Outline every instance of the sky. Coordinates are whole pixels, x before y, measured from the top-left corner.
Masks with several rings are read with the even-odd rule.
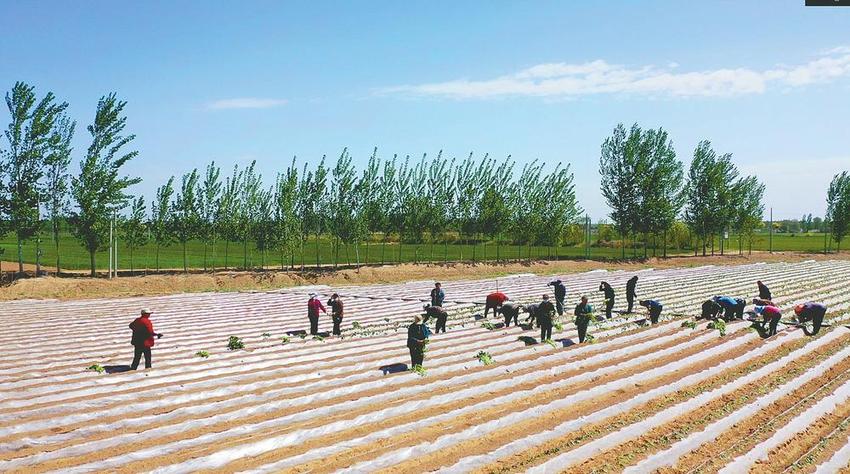
[[[17,80],[34,85],[39,96],[49,91],[70,104],[69,112],[77,122],[74,171],[90,140],[86,130],[100,97],[113,91],[127,103],[127,131],[138,136],[132,145],[140,152],[125,171],[144,180],[132,190],[149,198],[168,177],[203,167],[212,160],[227,170],[255,161],[268,180],[296,156],[300,163],[336,158],[345,146],[362,166],[376,146],[380,157],[433,155],[511,157],[520,165],[536,158],[550,165],[570,163],[580,204],[595,221],[609,212],[599,190],[598,162],[601,143],[619,122],[666,129],[686,167],[699,140],[709,139],[718,153],[731,153],[742,174],[756,174],[767,186],[765,203],[777,219],[823,214],[826,187],[834,174],[850,166],[850,7],[803,7],[804,0],[572,2],[443,1],[415,2],[368,1],[120,2],[3,1],[4,25],[0,32],[0,87],[8,91]],[[0,123],[9,121],[4,107]]]

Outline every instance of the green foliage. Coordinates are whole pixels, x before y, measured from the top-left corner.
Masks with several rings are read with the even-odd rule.
[[[94,365],[89,366],[86,370],[94,371],[98,373],[104,373],[106,369],[102,366],[98,364],[92,364]]]
[[[850,173],[845,172],[835,175],[829,186],[827,194],[827,212],[826,216],[828,221],[832,236],[837,244],[837,249],[840,250],[840,244],[850,232]]]
[[[203,358],[207,358],[211,355],[210,354],[209,352],[205,350],[200,350],[202,351],[198,351],[194,354],[198,357]]]
[[[148,242],[148,228],[145,217],[146,207],[143,196],[140,196],[133,200],[131,206],[129,216],[121,222],[122,239],[128,248],[130,255],[130,270],[134,271],[134,251],[143,246]]]
[[[492,323],[488,321],[485,321],[481,326],[481,327],[491,331],[496,329],[496,326]]]
[[[261,334],[261,337],[266,338],[271,337],[271,333],[265,332]]]
[[[690,320],[686,320],[681,323],[681,327],[686,328],[695,329],[697,325],[696,321]]]
[[[547,339],[542,342],[544,342],[549,345],[553,348],[558,348],[557,344],[552,340],[551,339]]]
[[[490,365],[494,362],[490,353],[482,350],[477,353],[476,357],[480,363],[481,363],[486,366]]]
[[[202,202],[199,196],[199,177],[197,169],[193,169],[190,173],[185,174],[182,178],[180,191],[176,196],[171,215],[170,229],[178,242],[183,246],[183,266],[184,272],[188,271],[186,255],[186,245],[189,240],[202,234],[201,229],[203,225],[201,214],[202,208]]]
[[[719,332],[720,336],[725,336],[727,327],[725,321],[721,319],[716,320],[711,322],[707,325],[707,329],[715,329]]]
[[[423,377],[427,375],[427,371],[423,366],[419,365],[414,365],[410,370],[415,373]]]
[[[140,182],[141,178],[120,177],[120,170],[126,163],[137,155],[138,151],[130,151],[125,153],[121,150],[134,139],[135,135],[122,135],[127,119],[122,115],[126,102],[118,100],[114,93],[101,98],[98,103],[94,122],[86,128],[92,136],[92,142],[88,149],[86,156],[82,161],[80,175],[72,178],[72,193],[78,209],[71,215],[72,232],[90,254],[90,269],[92,277],[96,271],[95,252],[108,244],[109,225],[112,214],[124,208],[130,197],[126,194],[127,188]]]
[[[319,335],[315,335],[311,338],[314,340],[320,341],[321,342],[325,340],[326,339],[322,336]]]
[[[352,324],[352,328],[355,330],[361,329],[362,327],[362,325],[357,321],[353,321]]]
[[[237,350],[242,349],[245,347],[243,342],[239,337],[235,336],[230,336],[228,342],[227,346],[229,350]]]
[[[286,336],[283,336],[281,339],[282,346],[283,345],[288,344],[290,341],[290,337]]]
[[[587,334],[585,338],[585,343],[593,344],[596,343],[596,338],[591,334]]]

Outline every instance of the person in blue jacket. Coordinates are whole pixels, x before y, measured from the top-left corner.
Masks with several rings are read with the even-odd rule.
[[[648,309],[650,317],[651,324],[658,324],[658,319],[663,309],[663,305],[659,301],[655,300],[639,300],[639,305],[644,307]]]
[[[705,319],[716,319],[723,310],[722,306],[721,306],[713,299],[707,299],[702,305],[701,314],[700,318]]]
[[[431,334],[430,329],[423,323],[423,319],[421,315],[416,315],[413,322],[408,328],[407,346],[410,352],[411,360],[411,367],[423,366],[425,347]]]
[[[740,298],[734,298],[727,296],[716,296],[712,299],[724,309],[724,318],[726,321],[730,321],[736,318],[742,319],[743,317],[744,309],[746,305],[746,301]]]

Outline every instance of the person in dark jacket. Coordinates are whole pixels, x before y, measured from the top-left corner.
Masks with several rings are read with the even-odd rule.
[[[770,300],[759,298],[753,298],[752,303],[755,306],[765,306],[774,305],[772,301]]]
[[[804,332],[808,335],[814,335],[818,333],[820,329],[828,307],[820,303],[809,302],[796,305],[794,309],[797,320],[801,323],[812,322],[812,329],[810,333],[808,327],[804,326]]]
[[[768,287],[761,281],[757,281],[757,284],[759,292],[759,299],[771,301],[772,299],[772,295]]]
[[[560,279],[551,282],[546,286],[553,286],[555,299],[555,306],[557,313],[559,316],[563,315],[564,309],[564,305],[566,294],[566,288]]]
[[[341,331],[340,326],[342,322],[343,318],[344,307],[343,302],[337,293],[333,293],[330,300],[328,300],[327,305],[331,308],[333,325],[332,334],[337,336],[341,336]]]
[[[508,296],[501,292],[496,292],[489,294],[486,298],[484,317],[487,317],[490,309],[493,309],[494,315],[498,315],[498,310],[504,302],[508,300]]]
[[[132,331],[131,343],[134,347],[134,357],[131,366],[131,370],[137,370],[142,355],[144,355],[145,361],[145,368],[152,368],[152,356],[151,349],[155,344],[154,336],[158,339],[162,337],[162,333],[156,333],[150,320],[151,311],[146,308],[141,310],[140,316],[130,323],[129,327]]]
[[[614,305],[615,299],[615,294],[613,289],[609,283],[602,281],[598,290],[604,292],[605,302],[605,314],[608,319],[612,318],[612,310]]]
[[[651,324],[658,324],[658,319],[663,309],[663,305],[659,301],[655,300],[643,300],[639,301],[639,305],[644,307],[648,309],[650,317]]]
[[[538,310],[539,304],[535,303],[531,304],[523,306],[523,311],[528,315],[524,322],[532,326],[536,325],[536,327],[540,328],[539,322],[537,319],[538,314]]]
[[[431,306],[442,307],[445,299],[445,294],[441,287],[441,283],[436,282],[434,287],[430,293]]]
[[[716,319],[723,310],[723,307],[719,304],[713,299],[710,299],[705,301],[702,305],[701,315],[700,318],[705,319]]]
[[[505,319],[505,327],[509,327],[512,319],[515,326],[518,326],[518,316],[521,309],[517,304],[510,302],[504,302],[499,311]]]
[[[716,296],[713,298],[724,310],[724,318],[727,322],[737,318],[742,320],[744,311],[746,305],[746,301],[740,298],[734,298],[727,296]]]
[[[423,323],[427,323],[428,320],[433,317],[436,321],[435,328],[435,333],[446,333],[446,328],[445,330],[448,315],[446,310],[439,306],[425,305],[424,307],[425,313],[423,316]]]
[[[590,322],[592,313],[592,306],[588,304],[588,299],[586,296],[582,296],[580,303],[576,305],[574,311],[575,319],[575,323],[578,331],[579,341],[582,344],[585,340],[588,326]]]
[[[638,280],[638,276],[634,276],[629,279],[626,285],[626,297],[628,305],[627,313],[632,313],[633,309],[634,302],[636,297],[636,287]]]
[[[424,324],[422,316],[418,315],[414,317],[414,321],[408,328],[407,346],[409,350],[411,358],[411,368],[418,366],[423,367],[425,348],[431,333],[427,325]]]
[[[555,313],[555,306],[550,302],[548,293],[542,296],[542,301],[538,304],[537,311],[537,321],[541,331],[541,342],[551,340],[553,324],[553,317]]]
[[[310,335],[318,335],[318,328],[319,310],[326,314],[327,312],[315,293],[311,293],[307,304],[308,310],[308,318],[310,322]]]

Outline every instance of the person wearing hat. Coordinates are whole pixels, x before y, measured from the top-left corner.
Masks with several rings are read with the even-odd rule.
[[[827,308],[823,303],[807,302],[805,303],[796,305],[794,308],[795,314],[799,322],[803,323],[811,321],[813,324],[813,328],[810,335],[808,331],[808,328],[804,327],[804,331],[810,336],[818,333],[823,322],[823,321]]]
[[[343,317],[344,306],[342,301],[337,293],[333,293],[330,299],[327,303],[332,311],[332,315],[333,327],[332,334],[338,336],[342,335],[341,334],[340,324],[342,323]]]
[[[441,287],[441,282],[436,282],[434,287],[430,293],[430,305],[436,307],[442,307],[445,299],[445,294]]]
[[[310,323],[310,335],[318,335],[318,326],[319,312],[320,310],[327,315],[327,311],[318,298],[316,293],[310,293],[307,305],[308,307],[308,316]]]
[[[632,313],[635,299],[636,297],[636,286],[638,281],[638,277],[639,276],[635,275],[627,281],[626,288],[626,297],[628,306],[627,313]]]
[[[427,325],[423,324],[423,317],[420,315],[416,315],[413,322],[408,328],[407,346],[409,350],[411,358],[411,369],[417,366],[421,367],[424,362],[424,354],[426,345],[431,333]]]
[[[435,333],[446,333],[446,328],[445,330],[448,315],[446,310],[439,306],[435,306],[427,304],[423,306],[425,312],[423,315],[423,323],[426,323],[432,317],[436,318]]]
[[[579,341],[582,344],[585,340],[588,326],[592,316],[593,307],[588,303],[588,298],[582,295],[580,303],[576,305],[574,312],[575,318],[575,323],[578,331]]]
[[[555,299],[555,305],[557,313],[559,316],[563,315],[564,308],[564,304],[566,293],[566,289],[561,280],[559,279],[551,282],[546,285],[549,286],[553,286]]]
[[[763,316],[764,318],[764,324],[769,324],[768,334],[767,332],[768,337],[775,335],[777,332],[777,327],[781,317],[781,310],[773,305],[768,305],[766,306],[757,306],[754,308],[754,312]]]
[[[663,309],[663,305],[659,301],[655,300],[643,300],[639,301],[639,305],[644,307],[648,309],[650,317],[651,324],[658,324],[658,319]]]
[[[141,312],[140,316],[130,323],[129,327],[132,331],[131,343],[134,347],[134,358],[130,369],[137,370],[142,355],[144,355],[145,361],[145,368],[152,368],[152,357],[151,348],[155,345],[154,335],[157,339],[162,337],[162,333],[155,333],[150,317],[151,313],[150,309],[144,308]]]
[[[614,305],[615,299],[615,293],[613,289],[609,283],[602,281],[598,290],[604,292],[605,302],[605,310],[606,318],[611,320],[612,316],[612,310]]]
[[[552,336],[553,320],[553,316],[556,311],[554,306],[550,300],[548,294],[544,294],[542,297],[542,301],[538,304],[537,311],[537,321],[541,330],[541,342],[551,340]]]

